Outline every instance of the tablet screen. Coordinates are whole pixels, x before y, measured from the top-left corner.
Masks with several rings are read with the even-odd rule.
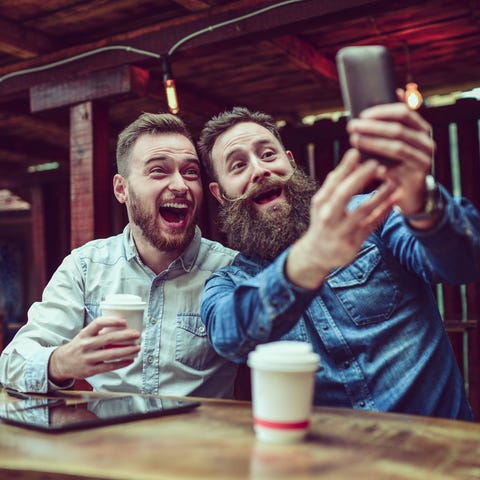
[[[68,405],[63,401],[59,401],[49,404],[47,399],[42,399],[34,405],[26,406],[23,401],[2,405],[0,412],[0,418],[6,423],[43,431],[54,432],[93,427],[154,417],[177,413],[186,412],[200,405],[197,401],[178,400],[159,397],[145,397],[134,395],[96,399]]]

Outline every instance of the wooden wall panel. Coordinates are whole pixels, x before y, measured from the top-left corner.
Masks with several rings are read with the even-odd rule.
[[[454,352],[457,362],[462,372],[465,372],[464,355],[464,330],[461,328],[455,328],[450,324],[453,322],[457,323],[462,321],[462,297],[460,287],[455,285],[440,285],[442,297],[438,300],[444,313],[445,318],[450,325],[447,325],[447,330]],[[433,130],[433,138],[436,144],[436,148],[433,171],[437,180],[451,193],[453,193],[453,183],[451,163],[449,129],[450,120],[447,115],[442,118],[438,118],[434,123]]]
[[[478,117],[474,115],[461,118],[457,123],[459,157],[461,166],[461,186],[463,194],[475,204],[480,209],[480,158]],[[472,320],[476,322],[477,327],[468,330],[468,382],[472,406],[478,418],[480,418],[480,324],[480,283],[466,285],[467,309],[465,320]],[[473,102],[469,102],[468,107]]]
[[[41,299],[43,290],[46,284],[46,258],[45,254],[46,250],[45,239],[45,219],[44,198],[42,185],[36,185],[31,188],[31,207],[32,229],[32,241],[33,269],[34,275],[36,280],[34,286],[33,298],[37,301]]]

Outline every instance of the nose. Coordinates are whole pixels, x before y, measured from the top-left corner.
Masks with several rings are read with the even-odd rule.
[[[177,172],[172,175],[172,176],[171,180],[169,184],[169,190],[177,194],[184,194],[188,191],[188,187],[184,179],[180,173],[181,172]]]
[[[252,159],[254,160],[251,160],[252,169],[251,182],[253,183],[257,183],[261,181],[265,178],[271,176],[271,172],[266,166],[264,163],[257,159]]]

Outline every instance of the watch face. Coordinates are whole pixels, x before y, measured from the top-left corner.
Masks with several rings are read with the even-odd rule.
[[[435,180],[433,176],[431,175],[426,175],[425,179],[425,183],[426,191],[428,192],[436,190],[438,190],[438,188]]]

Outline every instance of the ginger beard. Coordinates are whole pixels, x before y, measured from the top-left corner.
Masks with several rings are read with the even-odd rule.
[[[156,248],[161,251],[173,251],[177,250],[182,251],[187,248],[194,236],[198,215],[198,210],[194,211],[193,215],[184,229],[180,230],[162,231],[157,222],[158,215],[162,215],[159,211],[155,212],[149,212],[147,208],[136,194],[134,190],[130,186],[130,202],[129,209],[132,222],[137,225],[145,239]],[[190,206],[188,212],[194,207]],[[191,204],[191,202],[184,202]]]
[[[291,177],[283,178],[275,175],[266,178],[262,183],[253,185],[246,193],[237,199],[229,200],[224,193],[225,203],[219,207],[218,217],[220,230],[226,235],[228,246],[250,256],[256,255],[264,259],[273,260],[284,250],[298,239],[307,229],[309,222],[310,202],[311,198],[318,188],[317,183],[299,169],[295,169]],[[263,194],[267,195],[271,193],[275,196],[275,190],[280,191],[283,187],[286,199],[262,210],[255,209],[255,200]]]

